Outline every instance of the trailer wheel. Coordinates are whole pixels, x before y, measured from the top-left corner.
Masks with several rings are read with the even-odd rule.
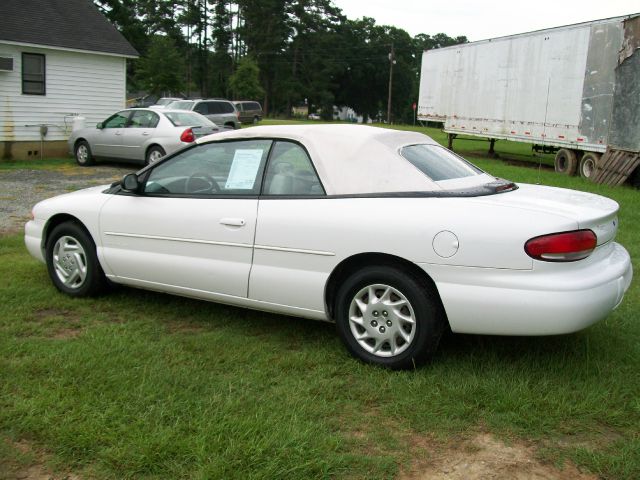
[[[556,154],[554,163],[556,172],[565,174],[570,175],[575,175],[578,165],[577,155],[576,155],[575,151],[567,149],[559,149]]]
[[[596,168],[601,156],[599,153],[591,152],[585,152],[580,161],[578,169],[579,175],[583,178],[587,179],[591,178],[595,173]]]

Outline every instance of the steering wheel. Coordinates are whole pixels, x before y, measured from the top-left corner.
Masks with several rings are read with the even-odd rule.
[[[185,190],[187,194],[208,193],[220,193],[221,191],[219,186],[212,176],[203,172],[197,172],[190,175],[187,179],[185,185]],[[207,185],[203,187],[203,183]]]

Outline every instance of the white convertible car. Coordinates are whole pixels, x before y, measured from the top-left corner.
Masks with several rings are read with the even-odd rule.
[[[628,252],[616,242],[618,203],[600,196],[570,190],[513,183],[490,176],[422,134],[352,125],[259,126],[201,138],[194,144],[110,186],[91,188],[46,200],[33,207],[33,219],[26,224],[25,244],[32,255],[46,263],[53,283],[61,291],[74,296],[94,295],[110,282],[268,311],[334,322],[349,352],[365,361],[394,368],[407,368],[422,362],[433,353],[446,326],[454,332],[502,335],[550,335],[578,331],[607,316],[621,301],[633,275]]]

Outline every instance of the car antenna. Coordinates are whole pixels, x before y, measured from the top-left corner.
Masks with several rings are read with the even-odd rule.
[[[551,82],[551,76],[548,79],[548,84],[546,100],[544,120],[543,124],[542,143],[542,155],[544,155],[544,149],[546,138],[546,133],[547,117],[549,101],[550,86]],[[536,184],[540,186],[541,180],[541,174],[542,156],[539,157],[538,174],[538,178]]]

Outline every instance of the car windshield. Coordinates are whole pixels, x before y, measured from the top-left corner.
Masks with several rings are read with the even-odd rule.
[[[161,105],[161,106],[170,104],[176,100],[169,98],[160,98],[156,104],[157,105]]]
[[[216,125],[205,117],[199,114],[190,112],[166,112],[165,115],[174,126],[208,127]]]
[[[420,144],[403,147],[400,154],[422,172],[434,181],[438,181],[455,179],[479,175],[484,173],[483,171],[466,161],[449,150],[437,145],[427,144]]]
[[[193,101],[174,101],[170,103],[169,103],[167,107],[168,108],[182,110],[191,110],[192,107],[194,103]]]

